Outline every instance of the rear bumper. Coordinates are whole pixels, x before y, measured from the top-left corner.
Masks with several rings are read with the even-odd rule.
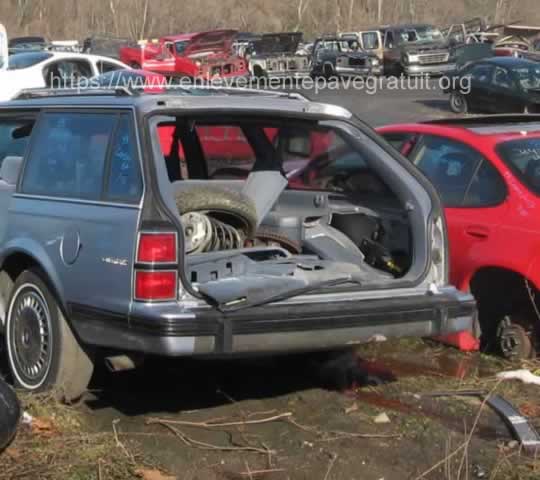
[[[177,304],[176,310],[163,311],[168,307],[156,307],[154,313],[146,311],[144,316],[132,315],[129,320],[121,316],[78,305],[70,305],[70,319],[79,338],[87,344],[121,350],[175,357],[193,355],[269,353],[305,351],[334,348],[365,343],[381,335],[387,338],[404,337],[425,337],[440,336],[466,330],[472,330],[476,317],[476,305],[472,296],[458,292],[453,288],[447,288],[440,294],[398,298],[301,304],[282,303],[225,314],[214,309],[186,310],[181,314]]]

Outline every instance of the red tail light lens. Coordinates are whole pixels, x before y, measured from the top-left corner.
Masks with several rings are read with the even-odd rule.
[[[137,262],[144,263],[177,263],[177,248],[176,235],[173,233],[159,233],[155,234],[145,233],[140,234],[137,258]]]
[[[177,272],[171,271],[135,271],[135,299],[145,301],[159,301],[172,300],[176,299],[177,281]]]

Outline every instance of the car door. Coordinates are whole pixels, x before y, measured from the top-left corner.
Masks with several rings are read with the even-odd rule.
[[[493,111],[500,113],[521,113],[523,110],[522,100],[519,96],[518,90],[518,86],[510,70],[501,66],[495,66],[493,73],[492,84],[490,90],[490,96],[497,99],[495,102],[491,102],[493,106]]]
[[[399,64],[400,58],[400,54],[399,49],[396,44],[397,40],[395,37],[395,32],[391,30],[387,30],[385,34],[384,41],[384,64],[385,72],[395,72]]]
[[[480,63],[472,66],[466,75],[470,84],[469,92],[465,94],[470,109],[482,111],[490,111],[494,109],[492,104],[496,101],[491,96],[490,91],[493,72],[493,66],[486,63]]]
[[[132,267],[142,191],[142,181],[131,112],[118,112],[49,111],[40,116],[29,154],[24,167],[23,176],[12,208],[17,221],[17,231],[29,232],[28,238],[42,239],[34,248],[36,256],[45,258],[62,289],[61,293],[71,308],[107,312],[112,318],[117,314],[127,318],[132,296]]]
[[[481,263],[482,253],[489,241],[497,241],[498,227],[507,210],[506,198],[507,192],[504,180],[488,159],[477,150],[456,139],[433,135],[423,135],[409,158],[432,182],[438,191],[445,209],[448,228],[450,251],[450,269],[451,283],[460,288],[465,288],[471,271],[475,271],[474,264]]]

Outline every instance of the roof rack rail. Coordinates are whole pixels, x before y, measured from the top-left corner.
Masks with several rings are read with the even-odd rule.
[[[61,88],[57,89],[51,88],[46,88],[24,89],[15,97],[15,100],[20,100],[40,98],[55,97],[86,96],[133,96],[138,92],[124,87],[116,87],[112,89],[101,88],[103,89],[66,88]]]
[[[492,115],[486,115],[469,117],[457,118],[440,119],[425,121],[420,123],[431,125],[468,126],[490,125],[503,124],[512,124],[540,122],[540,114],[496,114]]]
[[[287,92],[271,90],[231,86],[209,85],[193,84],[195,85],[169,86],[165,89],[164,93],[169,93],[173,92],[177,89],[182,91],[199,90],[216,91],[214,92],[233,95],[238,94],[243,94],[269,96],[285,98],[306,101],[310,101],[310,99],[301,93],[295,92]],[[138,87],[137,90],[144,90],[144,87]]]

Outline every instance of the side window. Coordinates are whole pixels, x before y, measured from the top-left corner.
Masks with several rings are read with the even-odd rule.
[[[34,121],[32,120],[24,120],[0,120],[0,167],[5,158],[9,156],[24,156],[25,151],[29,141]]]
[[[99,73],[101,74],[108,73],[114,71],[120,70],[121,68],[119,65],[105,61],[98,61],[97,64],[97,68]]]
[[[142,183],[139,160],[137,154],[136,144],[129,116],[122,114],[115,135],[111,150],[110,167],[107,184],[106,193],[106,199],[122,201],[129,203],[136,202],[140,199],[142,191]]]
[[[435,186],[441,197],[445,207],[459,207],[463,205],[465,195],[479,164],[484,158],[480,153],[468,146],[458,141],[443,137],[425,135],[413,153],[411,160]]]
[[[504,88],[511,88],[513,84],[513,81],[509,72],[507,69],[497,66],[494,71],[493,80],[493,85]]]
[[[491,65],[483,64],[474,66],[469,73],[471,76],[472,80],[478,83],[489,83],[491,79],[492,69]]]
[[[465,198],[464,206],[469,207],[486,207],[498,205],[504,201],[507,195],[507,191],[505,182],[496,169],[487,161],[483,161],[481,165],[473,179]]]
[[[78,84],[79,81],[83,79],[88,79],[94,76],[90,63],[85,60],[61,60],[47,65],[44,70],[44,76],[47,87],[52,88],[61,88],[70,87]]]
[[[109,141],[117,120],[117,115],[107,114],[67,113],[47,113],[42,116],[36,134],[35,142],[26,163],[22,185],[22,192],[30,194],[96,200],[101,199],[103,187],[103,176]]]

